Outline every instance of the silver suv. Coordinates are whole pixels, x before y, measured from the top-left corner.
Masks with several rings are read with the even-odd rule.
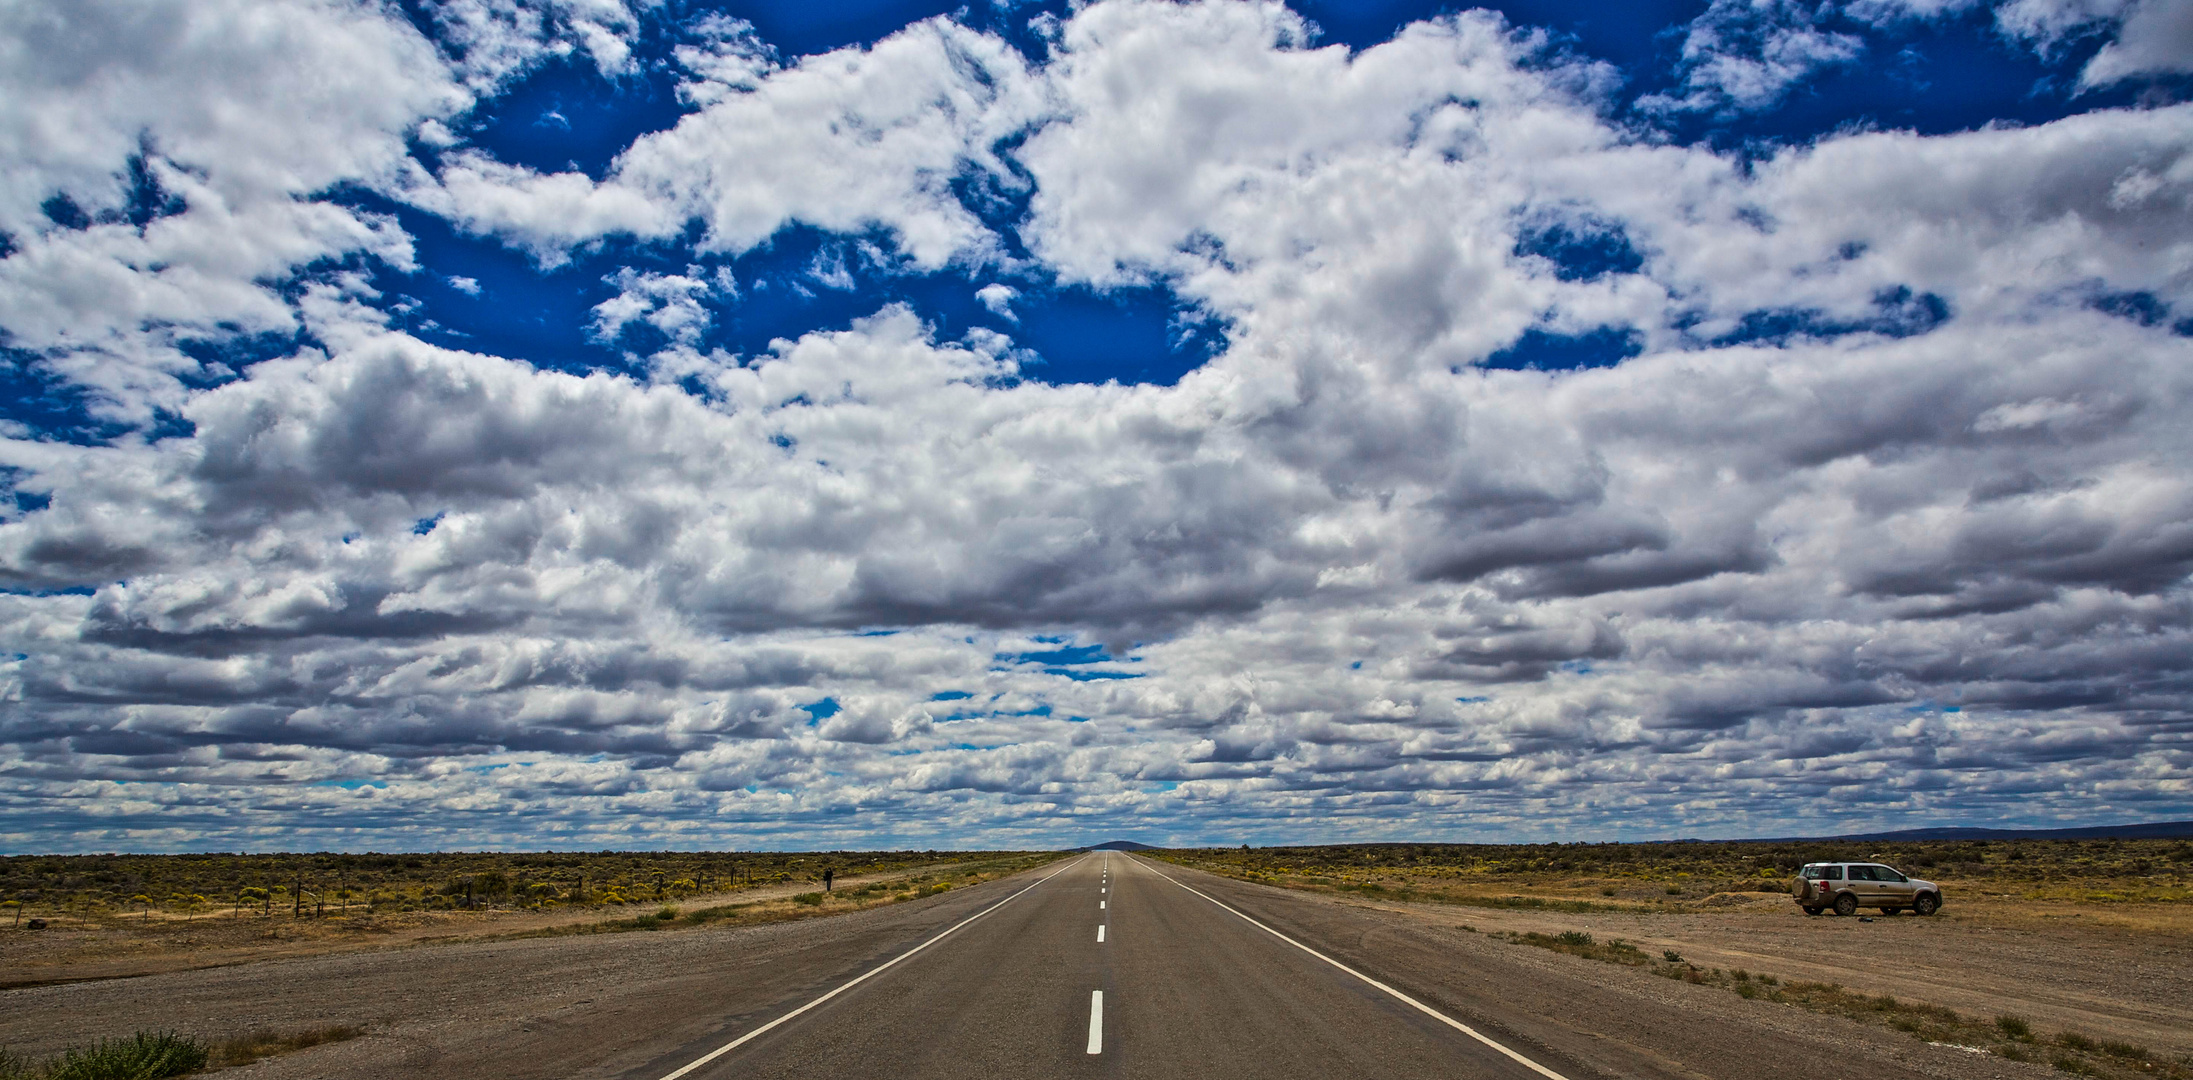
[[[1884,914],[1892,914],[1907,908],[1924,917],[1938,912],[1942,902],[1941,888],[1934,883],[1911,878],[1886,865],[1875,863],[1816,863],[1803,866],[1793,891],[1794,899],[1807,915],[1820,915],[1824,909],[1843,916],[1853,915],[1860,907],[1876,907]]]

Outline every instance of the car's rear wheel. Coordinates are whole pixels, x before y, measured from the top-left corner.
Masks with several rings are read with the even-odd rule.
[[[1919,916],[1931,916],[1939,910],[1939,899],[1932,894],[1921,894],[1914,900],[1913,911]]]
[[[1855,896],[1847,893],[1837,897],[1833,905],[1834,910],[1838,916],[1850,916],[1856,913],[1858,906]]]

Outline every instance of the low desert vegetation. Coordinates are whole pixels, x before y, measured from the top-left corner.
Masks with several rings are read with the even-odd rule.
[[[142,1031],[125,1038],[103,1040],[86,1047],[69,1048],[48,1059],[35,1062],[0,1049],[0,1080],[159,1080],[214,1069],[242,1066],[273,1056],[323,1044],[348,1040],[364,1034],[364,1029],[353,1026],[330,1026],[299,1031],[263,1031],[210,1044],[195,1037],[166,1031]]]
[[[1383,844],[1152,851],[1154,857],[1236,878],[1314,891],[1357,893],[1397,900],[1570,912],[1680,910],[1754,894],[1787,893],[1790,878],[1807,862],[1860,859],[1885,862],[1945,886],[1951,906],[1972,899],[2112,905],[2193,901],[2193,842],[2182,840],[1993,840],[1989,841],[1780,841],[1503,845]]]
[[[364,1028],[351,1025],[333,1025],[295,1031],[259,1031],[217,1043],[211,1048],[210,1063],[217,1067],[234,1067],[250,1064],[259,1060],[315,1046],[355,1039],[366,1033]]]
[[[602,908],[672,904],[695,895],[733,893],[753,887],[812,882],[819,890],[826,870],[838,878],[897,873],[938,864],[990,862],[1019,853],[910,851],[830,853],[682,852],[13,856],[0,858],[0,929],[20,928],[29,921],[138,919],[148,922],[184,922],[211,917],[322,918],[424,911],[545,910],[563,907]]]
[[[1663,950],[1657,959],[1622,939],[1597,940],[1588,932],[1508,933],[1499,936],[1516,943],[1644,970],[1671,980],[1729,990],[1744,998],[1774,1002],[1899,1030],[1930,1043],[1986,1052],[2016,1061],[2045,1063],[2070,1074],[2104,1080],[2154,1079],[2193,1080],[2193,1060],[2168,1058],[2136,1044],[2096,1039],[2071,1030],[2043,1036],[2024,1018],[2006,1015],[1987,1019],[1966,1016],[1943,1006],[1855,992],[1834,983],[1784,981],[1771,974],[1757,974],[1741,968],[1708,968],[1687,962],[1673,950]]]
[[[157,1080],[198,1071],[209,1065],[210,1051],[201,1041],[171,1032],[140,1032],[127,1038],[100,1041],[92,1046],[68,1049],[48,1060],[35,1063],[0,1050],[0,1080]]]
[[[778,899],[719,904],[687,910],[676,905],[666,905],[653,912],[629,918],[606,918],[493,935],[498,938],[522,938],[692,928],[732,920],[748,925],[833,915],[936,896],[959,886],[973,885],[1011,875],[1061,857],[1055,853],[1026,853],[955,865],[949,869],[903,876],[830,891],[814,890]]]
[[[1060,852],[920,852],[491,854],[368,856],[37,856],[0,859],[0,881],[18,888],[0,909],[0,939],[9,950],[0,967],[0,987],[39,985],[350,950],[400,948],[453,942],[744,925],[829,916],[918,899],[1015,873],[1064,857]],[[235,896],[227,905],[146,902],[164,891]]]

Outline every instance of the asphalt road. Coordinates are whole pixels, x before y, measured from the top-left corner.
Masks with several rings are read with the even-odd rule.
[[[1489,1080],[1566,1080],[1556,1069],[1524,1062],[1283,938],[1146,862],[1119,853],[1083,856],[808,1011],[750,1039],[685,1045],[625,1074],[633,1080],[846,1077],[1086,1077],[1177,1078],[1485,1077]]]
[[[238,1074],[256,1080],[469,1076],[510,1080],[719,1080],[764,1077],[902,1080],[1036,1077],[1365,1078],[1434,1076],[1514,1080],[1786,1080],[1795,1064],[1835,1062],[1839,1075],[1989,1080],[2047,1080],[2049,1069],[1922,1043],[1904,1034],[1502,941],[1458,927],[1468,912],[1427,917],[1221,878],[1117,852],[1067,858],[1018,876],[848,915],[751,927],[483,942],[273,961],[136,978],[0,990],[0,1044],[34,1055],[150,1027],[220,1038],[248,1031],[363,1025],[365,1037],[280,1056]]]

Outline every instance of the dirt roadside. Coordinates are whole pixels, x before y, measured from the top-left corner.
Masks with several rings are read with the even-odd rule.
[[[1909,915],[1861,918],[1806,917],[1784,896],[1761,896],[1706,912],[1566,913],[1348,899],[1338,901],[1430,925],[1471,928],[1485,934],[1578,931],[1633,943],[1652,954],[1672,949],[1694,964],[1774,975],[1782,979],[1835,983],[1871,994],[1936,1004],[1979,1018],[2016,1015],[2047,1031],[2070,1031],[2138,1043],[2174,1055],[2193,1054],[2193,936],[2093,919],[2047,918],[1975,904],[1924,919]]]
[[[228,913],[199,915],[193,918],[126,916],[95,920],[56,919],[37,932],[0,924],[0,989],[125,978],[284,959],[401,949],[583,929],[660,910],[662,903],[608,907],[562,907],[543,910],[425,911],[375,915],[334,912],[323,918]],[[815,882],[789,882],[683,896],[670,903],[686,912],[730,904],[765,908],[820,889]],[[843,896],[870,886],[937,879],[942,874],[959,881],[975,864],[940,862],[891,873],[837,878],[833,892]]]

